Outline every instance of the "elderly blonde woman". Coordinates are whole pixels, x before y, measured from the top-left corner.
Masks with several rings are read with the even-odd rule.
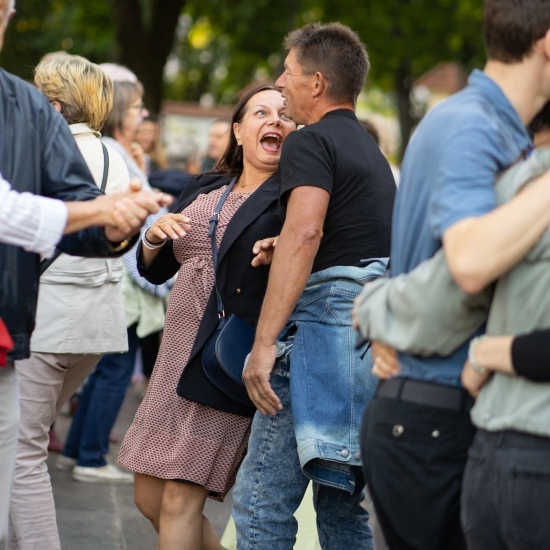
[[[72,469],[73,480],[91,483],[111,482],[133,483],[133,476],[108,464],[106,456],[109,448],[109,434],[114,425],[130,383],[139,346],[143,349],[143,338],[159,341],[165,314],[165,298],[171,285],[170,281],[157,287],[138,275],[135,249],[131,249],[122,258],[125,269],[122,284],[124,298],[129,349],[127,353],[108,353],[100,361],[84,387],[65,445],[56,463],[57,468]],[[146,175],[135,161],[133,155],[133,146],[137,131],[147,113],[143,105],[143,88],[133,73],[123,67],[102,64],[101,69],[110,72],[114,88],[113,106],[104,125],[102,141],[120,153],[132,178],[139,179],[144,189],[150,189]],[[147,218],[146,225],[150,225],[167,210],[160,209],[155,215]],[[157,356],[154,350],[153,364]],[[147,358],[142,354],[144,365]]]
[[[61,406],[82,383],[98,362],[103,353],[126,351],[127,341],[121,288],[122,264],[121,259],[85,259],[61,254],[41,276],[35,329],[31,342],[31,358],[16,362],[20,388],[21,419],[19,431],[15,474],[10,507],[9,549],[30,550],[60,550],[51,485],[46,464],[49,428]],[[36,67],[35,82],[55,109],[65,118],[97,185],[101,187],[106,164],[99,132],[111,109],[113,98],[113,84],[98,66],[81,57],[65,55],[52,58]],[[126,190],[129,182],[128,170],[119,154],[107,147],[106,193]]]

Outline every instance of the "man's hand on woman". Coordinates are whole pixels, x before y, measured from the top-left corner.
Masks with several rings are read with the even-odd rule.
[[[253,267],[257,267],[263,265],[271,265],[275,247],[277,243],[279,236],[270,238],[266,238],[256,242],[253,247],[253,253],[255,256],[251,262]]]

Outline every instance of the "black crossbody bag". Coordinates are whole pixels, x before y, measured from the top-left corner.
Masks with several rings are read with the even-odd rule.
[[[105,145],[102,142],[101,145],[103,150],[104,164],[101,187],[101,191],[104,192],[106,187],[108,175],[109,167],[109,157],[107,149]],[[57,259],[62,253],[60,250],[56,249],[55,253],[51,258],[41,261],[40,266],[39,275],[41,276]]]
[[[216,232],[219,214],[228,195],[235,184],[236,177],[229,184],[219,201],[209,222],[209,235],[211,242],[214,271],[214,289],[216,294],[219,324],[216,330],[207,341],[202,354],[202,368],[208,379],[221,391],[236,402],[246,406],[253,407],[242,379],[242,374],[246,357],[250,352],[254,343],[255,329],[250,325],[234,314],[226,316],[222,299],[217,287],[216,279],[217,261],[218,253],[216,239]]]

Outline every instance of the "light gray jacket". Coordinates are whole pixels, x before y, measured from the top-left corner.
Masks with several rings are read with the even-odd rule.
[[[361,330],[366,337],[385,342],[402,351],[427,355],[450,353],[468,339],[483,322],[492,291],[488,290],[474,297],[464,294],[452,281],[442,249],[433,258],[423,263],[409,274],[367,284],[361,296],[358,308]],[[495,287],[487,324],[487,333],[493,335],[519,335],[550,327],[550,229],[547,229],[533,248],[519,264],[500,277]],[[490,431],[513,430],[550,437],[550,383],[536,383],[517,376],[495,373],[483,388],[472,411],[472,419],[475,425]],[[494,186],[498,205],[505,203],[550,168],[550,149],[538,149],[529,158],[515,165],[502,174]]]
[[[392,278],[384,278],[365,285],[356,305],[361,332],[367,339],[382,341],[401,351],[422,356],[438,355],[445,356],[453,352],[477,331],[486,320],[494,289],[489,288],[476,295],[468,295],[457,286],[450,274],[442,248],[433,257],[422,263],[411,272]],[[513,290],[509,288],[510,281],[507,275],[501,278],[496,287],[496,299],[492,306],[494,312],[490,319],[503,318],[504,314],[529,305],[536,311],[547,288],[535,282],[529,274],[532,268],[532,259],[540,257],[545,246],[544,235],[531,252],[512,272],[521,273],[521,277],[514,277]],[[516,164],[503,173],[498,179],[495,185],[497,204],[501,205],[509,200],[526,185],[550,168],[550,149],[541,149],[534,152],[529,159]]]
[[[36,326],[31,339],[31,351],[47,353],[109,353],[122,352],[128,350],[124,308],[121,285],[123,270],[122,259],[82,258],[61,254],[41,277],[36,318]],[[97,185],[101,185],[104,161],[99,132],[94,131],[85,124],[74,124],[69,127]],[[108,146],[109,170],[106,188],[107,193],[124,191],[128,188],[129,174],[121,156]]]

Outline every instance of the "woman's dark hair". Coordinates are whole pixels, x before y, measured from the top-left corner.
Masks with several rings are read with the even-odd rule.
[[[227,173],[234,176],[240,175],[243,170],[243,153],[242,146],[238,145],[233,128],[234,124],[242,122],[247,110],[248,103],[251,98],[262,91],[271,90],[280,92],[276,87],[269,85],[262,85],[250,91],[241,98],[235,107],[232,115],[229,140],[228,145],[224,153],[212,171]]]

